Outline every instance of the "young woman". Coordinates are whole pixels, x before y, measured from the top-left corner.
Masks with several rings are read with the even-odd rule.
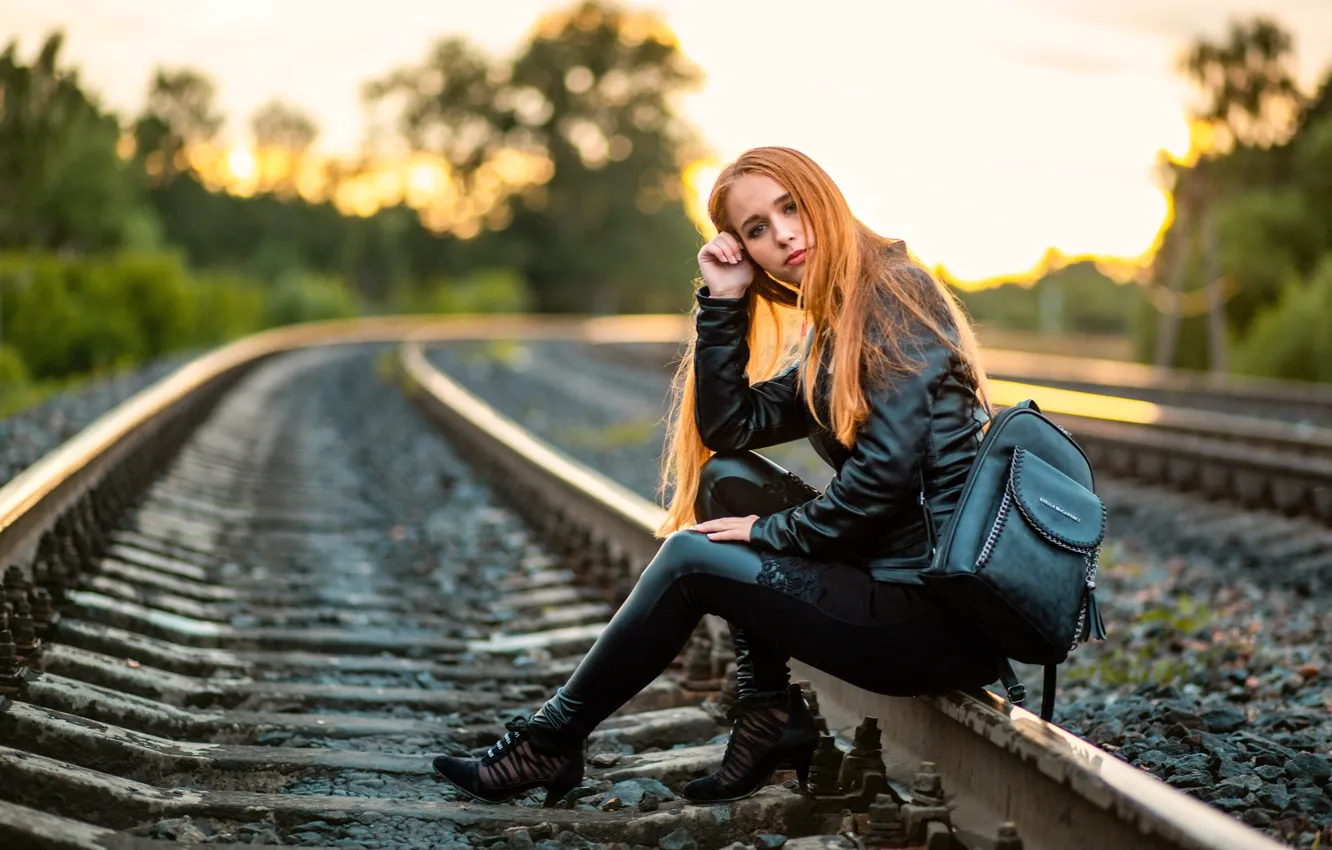
[[[917,573],[929,562],[934,531],[951,516],[981,438],[984,380],[972,331],[949,292],[910,257],[902,242],[878,236],[854,217],[838,187],[812,160],[792,149],[772,147],[749,150],[723,171],[710,194],[709,213],[718,233],[697,255],[704,286],[697,291],[696,336],[679,372],[665,480],[674,490],[661,547],[612,621],[565,685],[530,718],[511,721],[508,733],[479,759],[436,758],[436,771],[475,798],[496,802],[545,786],[547,806],[566,795],[583,778],[583,742],[598,724],[661,673],[680,651],[705,613],[730,622],[737,655],[738,694],[731,737],[719,771],[687,784],[682,795],[696,802],[725,802],[755,793],[782,764],[794,767],[803,781],[818,737],[799,689],[788,682],[787,659],[792,656],[861,687],[888,695],[915,695],[983,685],[998,679],[998,657]],[[837,473],[823,493],[752,451],[805,436]]]

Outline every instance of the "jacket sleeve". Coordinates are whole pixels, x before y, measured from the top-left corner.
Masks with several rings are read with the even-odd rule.
[[[918,507],[920,494],[919,470],[928,450],[934,393],[949,369],[951,351],[941,342],[920,342],[924,365],[918,373],[894,376],[887,384],[869,388],[870,416],[858,429],[851,453],[822,495],[801,505],[758,519],[751,528],[751,542],[760,548],[833,560],[841,547],[887,532],[901,510]]]
[[[750,385],[745,369],[749,356],[748,341],[748,295],[737,299],[713,298],[705,286],[697,293],[696,341],[694,359],[696,423],[705,446],[714,451],[737,451],[761,448],[802,438],[808,433],[803,401],[798,388],[798,363],[771,379]]]

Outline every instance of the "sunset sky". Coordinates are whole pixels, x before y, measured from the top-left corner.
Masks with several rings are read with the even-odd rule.
[[[1174,70],[1175,59],[1197,33],[1219,36],[1231,15],[1271,14],[1295,35],[1301,81],[1309,89],[1332,63],[1332,0],[1025,0],[754,2],[661,0],[627,5],[656,10],[676,30],[683,49],[708,75],[704,89],[684,100],[683,109],[723,162],[751,145],[784,144],[804,150],[831,172],[862,219],[884,234],[905,238],[923,259],[967,280],[1026,271],[1052,246],[1067,253],[1134,257],[1148,249],[1167,208],[1151,174],[1157,149],[1182,152],[1189,146],[1184,114],[1191,93]],[[44,33],[59,27],[67,32],[66,56],[108,106],[128,114],[137,111],[155,66],[193,66],[215,78],[231,144],[246,144],[249,114],[272,97],[294,102],[313,114],[322,130],[318,149],[333,155],[355,152],[363,130],[359,83],[400,65],[419,61],[436,37],[462,32],[497,54],[512,51],[541,12],[570,6],[545,0],[394,0],[332,4],[322,0],[115,0],[0,0],[0,42],[17,36],[22,57],[31,59]]]

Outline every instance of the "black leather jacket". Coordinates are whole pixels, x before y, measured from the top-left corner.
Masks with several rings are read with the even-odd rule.
[[[802,505],[758,520],[751,529],[752,545],[768,550],[868,568],[877,580],[920,584],[918,571],[929,563],[932,552],[928,522],[938,530],[952,514],[977,451],[985,416],[967,368],[948,346],[925,330],[914,337],[924,364],[918,373],[895,377],[888,386],[870,387],[871,411],[849,450],[814,419],[804,402],[797,363],[771,379],[750,386],[745,370],[748,359],[748,295],[737,299],[712,298],[704,286],[697,295],[695,366],[696,420],[705,446],[717,452],[757,449],[805,437],[837,473],[822,495]],[[826,371],[814,396],[821,418],[828,423]]]

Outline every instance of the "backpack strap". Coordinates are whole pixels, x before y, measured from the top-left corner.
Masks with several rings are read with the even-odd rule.
[[[1020,707],[1025,701],[1026,689],[1015,672],[1009,659],[1000,658],[1000,679],[1006,690],[1009,702]],[[1057,665],[1049,664],[1044,666],[1044,676],[1040,714],[1042,720],[1051,722],[1057,693]]]
[[[1011,704],[1020,706],[1025,702],[1026,691],[1025,687],[1016,674],[1009,659],[1005,657],[1000,657],[1000,679],[1006,690],[1008,699]]]
[[[1047,664],[1044,668],[1044,676],[1040,716],[1042,720],[1051,721],[1055,704],[1057,687],[1057,665]]]

